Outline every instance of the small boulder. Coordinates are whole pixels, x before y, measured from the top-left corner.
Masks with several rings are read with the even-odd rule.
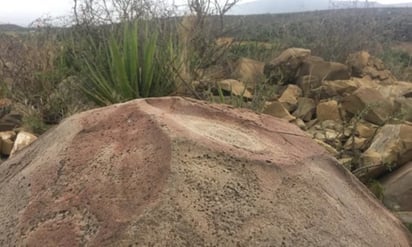
[[[296,117],[292,116],[289,112],[283,105],[283,104],[277,101],[276,101],[269,103],[265,108],[263,112],[263,113],[279,118],[284,119],[288,121],[292,121],[296,119]]]
[[[317,105],[316,110],[317,119],[321,122],[325,121],[326,120],[332,120],[336,122],[341,122],[342,120],[338,103],[336,100],[328,100],[330,101],[325,101],[321,102]]]
[[[310,50],[299,48],[289,48],[281,53],[280,55],[264,66],[264,73],[267,79],[274,84],[278,84],[282,80],[287,83],[294,82],[299,69],[305,59],[310,56],[311,52]]]
[[[0,154],[3,155],[9,156],[13,147],[15,136],[16,138],[16,133],[13,131],[7,131],[3,132],[0,132]]]
[[[325,61],[321,58],[313,56],[308,56],[310,57],[305,58],[298,72],[297,77],[306,76],[310,76],[321,82],[325,80],[346,80],[350,79],[350,75],[348,67],[346,65],[334,62],[329,62]]]
[[[344,145],[344,149],[347,150],[357,150],[361,152],[364,151],[368,142],[368,140],[367,138],[357,137],[352,137],[354,138],[349,138]]]
[[[252,99],[253,97],[251,93],[246,87],[244,83],[233,79],[225,79],[227,80],[222,80],[217,82],[217,86],[221,89],[228,92],[236,96],[240,96],[248,99]]]
[[[359,122],[356,124],[355,135],[361,138],[366,138],[368,139],[374,136],[376,133],[378,126],[372,124],[368,122],[362,121],[364,122]]]
[[[302,96],[302,91],[298,86],[290,84],[291,85],[288,85],[281,95],[278,100],[289,112],[293,112],[297,108],[298,100],[299,97]]]
[[[389,124],[382,127],[377,133],[373,139],[370,146],[361,156],[361,167],[362,175],[366,177],[370,177],[374,178],[383,174],[389,170],[403,165],[407,162],[412,160],[412,125],[408,124]]]
[[[246,84],[247,87],[253,89],[257,83],[261,83],[265,80],[265,76],[263,72],[264,67],[265,63],[251,59],[247,58],[240,58],[236,61],[232,74],[232,78],[241,81]]]
[[[383,97],[378,90],[371,88],[360,88],[353,93],[353,94],[346,97],[342,100],[342,108],[346,111],[356,115],[361,114],[364,119],[372,123],[380,125],[384,124],[393,114],[393,106],[389,99]]]
[[[22,131],[20,131],[17,135],[16,139],[15,139],[13,147],[11,151],[10,152],[10,156],[14,156],[13,155],[29,145],[34,142],[37,138],[36,136],[28,132]]]
[[[294,111],[292,115],[303,120],[307,122],[311,120],[312,120],[316,110],[316,105],[314,100],[310,98],[302,97],[298,99],[298,106],[296,110]]]
[[[354,80],[337,80],[333,81],[323,81],[322,84],[322,90],[325,95],[324,99],[325,98],[328,98],[338,96],[347,96],[347,95],[352,93],[358,89],[359,88],[359,84]]]
[[[349,67],[351,71],[351,75],[355,77],[368,78],[373,80],[377,80],[382,82],[389,83],[396,81],[396,79],[390,71],[386,69],[384,63],[379,58],[372,56],[366,51],[361,51],[349,55],[347,59],[346,63]]]
[[[322,82],[313,77],[309,75],[305,75],[307,76],[302,76],[297,79],[297,83],[296,84],[302,89],[303,95],[304,97],[308,97],[313,98],[317,96],[322,88],[321,89]]]

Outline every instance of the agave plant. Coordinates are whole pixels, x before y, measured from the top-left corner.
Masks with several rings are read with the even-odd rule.
[[[115,32],[111,32],[106,40],[90,41],[92,49],[95,53],[95,57],[85,56],[83,58],[88,80],[83,89],[98,105],[107,105],[142,97],[163,96],[171,93],[174,87],[174,78],[170,64],[175,62],[172,40],[161,46],[158,41],[158,33],[149,29],[147,24],[142,24],[137,21],[133,23],[125,23],[121,24],[120,35]],[[144,30],[140,33],[139,26],[144,25]]]

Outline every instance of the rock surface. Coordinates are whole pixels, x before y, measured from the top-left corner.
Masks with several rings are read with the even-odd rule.
[[[412,124],[387,124],[378,131],[369,148],[361,156],[363,167],[368,167],[367,172],[367,177],[376,177],[383,174],[387,170],[399,167],[412,160]]]
[[[56,128],[50,131],[0,166],[0,246],[410,246],[411,236],[399,220],[383,207],[365,187],[303,132],[295,126],[272,117],[219,105],[211,105],[197,101],[179,98],[160,98],[133,101],[85,112],[66,119]]]

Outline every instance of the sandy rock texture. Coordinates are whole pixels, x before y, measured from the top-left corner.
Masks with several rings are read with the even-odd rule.
[[[365,187],[322,148],[297,127],[283,120],[221,105],[214,105],[183,98],[157,98],[138,100],[89,111],[70,117],[31,145],[0,165],[0,246],[383,246],[410,246],[411,236],[399,220],[383,207]]]

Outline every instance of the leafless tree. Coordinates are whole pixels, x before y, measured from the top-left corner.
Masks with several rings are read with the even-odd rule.
[[[74,21],[78,24],[95,24],[112,23],[124,21],[128,21],[141,18],[147,18],[168,16],[173,13],[173,5],[167,4],[167,0],[73,0],[73,5]]]

